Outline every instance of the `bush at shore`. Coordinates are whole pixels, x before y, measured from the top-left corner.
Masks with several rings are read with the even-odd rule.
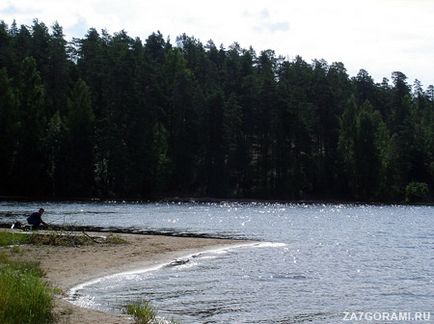
[[[9,260],[5,254],[0,254],[0,323],[5,324],[22,324],[20,323],[37,324],[50,323],[53,321],[52,312],[53,303],[52,290],[47,287],[41,279],[42,272],[37,263],[31,262],[21,262]]]
[[[0,231],[0,246],[6,246],[11,245],[24,244],[29,243],[30,239],[29,235],[28,235],[24,233],[19,233],[2,231],[1,233]]]
[[[133,316],[136,324],[150,324],[155,323],[156,318],[156,314],[154,309],[152,308],[148,302],[141,302],[143,303],[138,303],[127,305],[126,309],[126,313]]]

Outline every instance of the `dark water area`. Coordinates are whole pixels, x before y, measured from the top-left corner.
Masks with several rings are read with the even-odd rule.
[[[75,303],[119,314],[126,304],[140,300],[150,300],[161,316],[173,319],[181,323],[332,323],[343,322],[345,312],[433,312],[434,295],[434,206],[399,206],[330,204],[228,203],[80,203],[2,202],[0,206],[0,223],[26,220],[24,216],[42,206],[48,211],[43,216],[47,222],[64,226],[92,226],[104,229],[111,228],[128,231],[145,231],[173,235],[192,235],[257,240],[261,243],[227,249],[216,250],[185,257],[182,262],[164,264],[157,268],[109,277],[78,287],[74,290]]]

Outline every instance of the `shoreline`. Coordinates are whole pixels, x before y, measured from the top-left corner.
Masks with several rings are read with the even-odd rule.
[[[104,310],[100,310],[96,307],[88,306],[88,303],[81,304],[82,296],[77,296],[78,291],[90,285],[109,279],[131,275],[140,274],[158,271],[168,266],[183,264],[191,261],[191,259],[195,258],[205,253],[211,253],[258,245],[269,242],[262,242],[250,241],[252,242],[241,244],[232,244],[213,245],[202,248],[199,250],[189,250],[185,251],[181,250],[177,252],[171,253],[165,259],[165,255],[161,255],[160,262],[158,263],[152,262],[148,265],[144,264],[144,267],[135,268],[102,276],[98,276],[92,279],[79,283],[68,289],[65,300],[78,307],[93,310],[105,312]],[[113,313],[107,312],[111,314]]]
[[[55,296],[54,302],[55,306],[53,311],[57,319],[57,323],[70,323],[74,324],[103,322],[109,324],[132,323],[131,319],[126,315],[118,315],[76,305],[69,298],[74,288],[88,284],[92,281],[99,280],[108,276],[121,275],[125,273],[138,272],[164,265],[179,258],[186,257],[212,250],[231,248],[258,243],[254,241],[245,241],[224,239],[180,237],[153,235],[128,234],[115,234],[128,242],[124,244],[112,244],[88,245],[73,247],[42,245],[20,245],[20,255],[13,255],[19,259],[39,261],[41,267],[45,273],[44,278],[50,287],[62,289],[63,296]],[[109,235],[111,233],[87,232],[88,235],[95,236]],[[1,250],[8,251],[7,247]]]
[[[218,240],[232,240],[243,241],[250,240],[247,238],[226,236],[222,235],[202,233],[189,232],[185,232],[172,230],[149,230],[139,229],[132,227],[106,227],[90,225],[68,225],[50,224],[48,230],[71,232],[88,232],[86,233],[95,232],[105,234],[117,234],[145,235],[152,236],[163,236],[191,238],[220,239]],[[12,224],[10,222],[6,223],[0,222],[0,229],[11,229]]]
[[[222,198],[195,196],[177,197],[179,196],[167,197],[160,197],[149,199],[117,197],[113,198],[97,197],[62,197],[64,198],[45,197],[11,196],[3,195],[0,198],[0,202],[8,202],[12,201],[21,202],[41,202],[72,203],[76,202],[91,203],[103,203],[112,202],[120,204],[123,203],[139,203],[143,204],[156,203],[195,203],[199,204],[204,203],[234,203],[247,204],[252,203],[275,204],[305,204],[309,205],[322,204],[331,205],[335,204],[352,205],[374,205],[383,206],[387,205],[408,206],[434,206],[434,201],[430,200],[426,201],[408,203],[402,200],[366,200],[348,199],[344,197],[340,198],[330,198],[325,197],[292,199],[266,198],[234,198],[232,197]]]

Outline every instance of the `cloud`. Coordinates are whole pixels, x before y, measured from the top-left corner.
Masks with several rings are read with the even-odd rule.
[[[263,19],[268,19],[270,16],[268,9],[264,8],[259,14],[259,16]]]
[[[266,33],[269,32],[273,33],[278,32],[285,32],[289,31],[289,22],[285,21],[276,21],[272,16],[267,8],[264,8],[257,13],[253,13],[245,12],[243,15],[255,23],[253,28],[255,32],[264,32]]]
[[[90,27],[87,22],[87,20],[83,17],[79,16],[77,21],[75,24],[68,28],[68,33],[73,35],[82,36],[86,34]]]
[[[173,40],[182,33],[194,36],[204,42],[211,39],[217,44],[223,43],[226,47],[236,41],[244,48],[251,46],[258,52],[267,49],[274,49],[277,54],[292,57],[300,55],[307,60],[324,58],[329,62],[342,61],[351,75],[356,74],[360,68],[365,68],[379,82],[383,76],[389,77],[392,71],[399,69],[413,79],[417,77],[426,85],[434,83],[434,66],[430,64],[434,51],[432,44],[434,44],[434,1],[430,0],[325,0],[221,0],[217,2],[186,0],[182,1],[168,0],[151,1],[137,0],[114,1],[106,0],[0,0],[0,17],[10,24],[14,18],[18,24],[31,24],[34,17],[50,25],[57,20],[63,27],[67,38],[83,37],[89,27],[106,28],[111,34],[124,28],[131,36],[146,39],[152,32],[160,30],[165,37],[169,37]]]
[[[246,19],[252,26],[254,32],[264,33],[268,33],[285,32],[289,31],[289,22],[285,20],[280,20],[275,18],[270,12],[269,8],[263,8],[258,11],[246,10],[243,13],[242,17]]]
[[[5,15],[14,15],[18,13],[18,10],[12,5],[10,5],[4,8],[5,9],[0,9],[0,14]]]
[[[256,25],[253,29],[258,32],[262,32],[266,33],[269,32],[273,33],[278,32],[285,32],[289,31],[289,23],[287,22],[279,22],[275,23],[269,22],[264,22],[264,23]]]

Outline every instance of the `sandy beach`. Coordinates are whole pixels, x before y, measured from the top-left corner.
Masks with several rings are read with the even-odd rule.
[[[243,242],[232,240],[178,237],[129,234],[115,234],[128,242],[124,244],[99,244],[75,247],[52,246],[44,245],[37,246],[33,245],[21,245],[22,258],[29,260],[39,261],[45,273],[45,277],[50,286],[60,288],[66,296],[69,289],[79,284],[102,276],[149,267],[187,255],[209,249],[242,244]],[[76,306],[69,303],[64,297],[58,296],[55,300],[55,313],[59,323],[98,323],[102,322],[106,324],[123,323],[128,323],[132,321],[126,316],[118,316]],[[92,236],[108,235],[110,233],[86,233]]]

